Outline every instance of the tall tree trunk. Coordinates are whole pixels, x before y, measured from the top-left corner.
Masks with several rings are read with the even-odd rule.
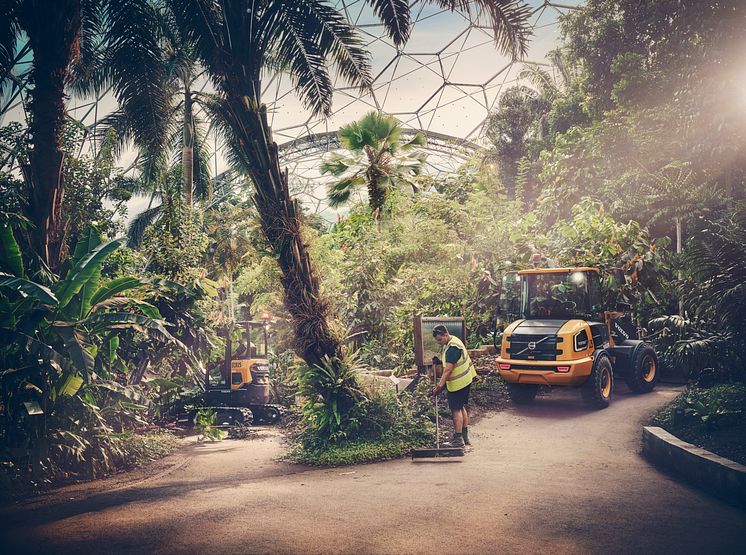
[[[282,275],[281,281],[284,291],[285,304],[293,319],[295,331],[297,353],[311,366],[321,364],[325,357],[341,357],[341,346],[339,338],[331,331],[328,320],[328,305],[321,295],[319,278],[313,266],[303,237],[296,202],[290,198],[287,172],[281,171],[277,144],[273,142],[270,126],[267,121],[266,106],[259,107],[246,97],[234,97],[229,99],[231,110],[231,126],[240,142],[248,172],[254,184],[255,190],[254,201],[260,216],[263,233],[277,256]]]
[[[64,89],[71,62],[77,51],[81,24],[80,0],[30,0],[25,2],[18,19],[26,32],[33,51],[32,92],[30,129],[32,134],[31,173],[31,193],[29,201],[30,218],[35,225],[34,234],[36,250],[53,271],[58,271],[65,254],[66,224],[63,219],[64,184],[62,177],[63,154],[61,148],[61,140],[65,119]]]
[[[193,103],[191,93],[188,83],[185,83],[184,111],[183,134],[182,157],[182,181],[186,206],[191,209],[193,205],[193,186],[194,164],[194,134]]]

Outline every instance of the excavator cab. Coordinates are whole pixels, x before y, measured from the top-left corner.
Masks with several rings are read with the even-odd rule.
[[[230,377],[230,387],[231,391],[246,389],[252,384],[259,386],[269,386],[268,343],[268,323],[264,321],[243,321],[237,322],[226,338],[225,374]]]

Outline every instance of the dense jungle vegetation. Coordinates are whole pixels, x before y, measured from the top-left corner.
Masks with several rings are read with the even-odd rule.
[[[419,395],[398,398],[365,390],[356,375],[364,367],[408,372],[413,362],[412,318],[415,314],[464,315],[471,347],[491,343],[500,279],[505,272],[527,266],[534,251],[558,264],[602,267],[607,303],[629,302],[640,334],[656,345],[667,373],[704,384],[744,381],[746,368],[746,70],[741,53],[746,43],[746,6],[738,0],[591,0],[561,19],[561,44],[543,66],[524,65],[519,83],[507,88],[488,122],[486,149],[452,175],[433,177],[422,173],[424,137],[404,143],[396,120],[373,114],[340,130],[344,150],[319,162],[331,180],[330,200],[350,210],[332,225],[291,201],[259,93],[251,97],[265,64],[290,68],[301,97],[315,114],[331,110],[328,58],[351,85],[363,86],[369,76],[368,56],[346,20],[328,11],[272,15],[250,30],[236,22],[244,1],[225,2],[225,13],[203,0],[114,2],[60,3],[60,12],[46,22],[30,21],[25,0],[4,2],[0,26],[0,94],[8,94],[19,37],[26,36],[33,51],[32,84],[22,95],[28,122],[6,124],[0,132],[0,477],[40,486],[60,479],[94,477],[164,451],[162,425],[201,388],[205,369],[223,356],[222,330],[233,321],[271,312],[273,400],[289,406],[302,393],[297,458],[327,461],[314,455],[352,446],[334,461],[397,456],[432,434]],[[65,115],[63,94],[89,94],[111,85],[121,108],[93,131]],[[215,193],[204,136],[209,123],[222,129],[234,171],[245,178],[242,189]],[[513,1],[492,19],[500,49],[520,57],[528,39],[525,7]],[[380,15],[397,45],[407,41],[407,23],[383,11]],[[155,201],[143,214],[126,214],[127,202],[136,195],[151,195]],[[140,152],[135,173],[119,167],[119,155],[130,146]],[[316,55],[309,63],[283,32],[290,27]],[[215,94],[194,93],[195,76],[204,71],[214,84]],[[80,147],[89,133],[97,134],[96,154]],[[244,50],[233,50],[225,36],[239,37]],[[353,202],[356,187],[368,193],[366,202]],[[271,13],[272,2],[260,2],[259,13]],[[209,18],[193,16],[203,3]]]

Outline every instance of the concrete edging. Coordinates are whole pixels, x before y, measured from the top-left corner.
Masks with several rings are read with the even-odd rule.
[[[740,464],[683,441],[660,427],[651,427],[643,426],[642,453],[649,461],[669,471],[686,481],[716,496],[746,508],[746,466]]]

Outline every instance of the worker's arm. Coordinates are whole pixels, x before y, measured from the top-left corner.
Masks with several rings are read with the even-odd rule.
[[[446,383],[455,367],[454,363],[447,362],[444,367],[442,375],[437,387],[440,391],[445,387]]]
[[[447,362],[444,367],[444,369],[438,384],[432,389],[431,395],[436,395],[440,393],[445,386],[446,383],[455,367],[454,363]]]

